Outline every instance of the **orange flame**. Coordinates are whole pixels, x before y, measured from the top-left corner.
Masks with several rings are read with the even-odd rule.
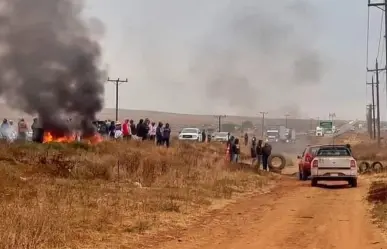
[[[43,143],[57,142],[60,143],[69,143],[77,141],[77,139],[76,135],[58,136],[53,135],[51,132],[45,132],[44,135],[43,139]],[[103,141],[103,139],[101,135],[97,133],[97,134],[94,135],[90,137],[80,139],[83,140],[81,141],[87,142],[90,144],[95,144],[99,143]]]

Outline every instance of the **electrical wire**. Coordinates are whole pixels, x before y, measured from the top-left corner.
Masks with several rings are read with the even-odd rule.
[[[370,30],[370,10],[368,7],[367,23],[367,31],[366,48],[366,66],[368,71],[369,62],[368,60],[369,58],[369,39],[370,35],[369,32],[370,34],[369,28]]]
[[[380,53],[380,49],[382,41],[382,37],[384,36],[382,36],[384,24],[383,26],[384,14],[384,12],[382,12],[381,18],[380,29],[379,34],[379,38],[378,45],[377,54],[376,58],[379,59]]]
[[[365,66],[366,64],[365,82],[366,84],[368,80],[369,58],[369,46],[370,28],[370,8],[368,8],[367,21],[367,27],[366,48],[366,61]],[[367,83],[366,86],[366,100],[368,96],[368,90]]]

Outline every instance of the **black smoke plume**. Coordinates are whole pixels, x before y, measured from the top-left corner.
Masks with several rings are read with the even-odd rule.
[[[72,128],[80,129],[85,135],[94,132],[94,128],[90,122],[96,118],[96,114],[103,108],[103,101],[105,73],[99,69],[100,47],[98,42],[92,39],[92,35],[81,15],[83,7],[82,1],[62,0],[0,0],[1,5],[0,16],[0,93],[9,105],[31,115],[38,115],[45,129],[60,134],[66,133],[70,128],[66,118],[81,121]]]

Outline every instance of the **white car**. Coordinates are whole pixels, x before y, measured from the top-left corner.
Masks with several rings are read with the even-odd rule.
[[[202,141],[202,133],[200,129],[198,128],[184,128],[179,134],[178,138],[179,140],[196,141]]]
[[[319,181],[347,181],[349,185],[353,187],[357,187],[358,168],[356,160],[353,157],[350,150],[344,145],[324,145],[320,147],[311,163],[311,185],[316,186]]]
[[[227,132],[215,132],[214,134],[213,132],[212,139],[213,141],[222,142],[227,142],[229,139],[229,133]]]

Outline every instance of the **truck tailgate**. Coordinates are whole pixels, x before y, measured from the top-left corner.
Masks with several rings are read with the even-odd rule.
[[[318,157],[315,159],[318,159],[318,169],[350,169],[351,167],[351,165],[350,164],[353,159],[352,157]]]

